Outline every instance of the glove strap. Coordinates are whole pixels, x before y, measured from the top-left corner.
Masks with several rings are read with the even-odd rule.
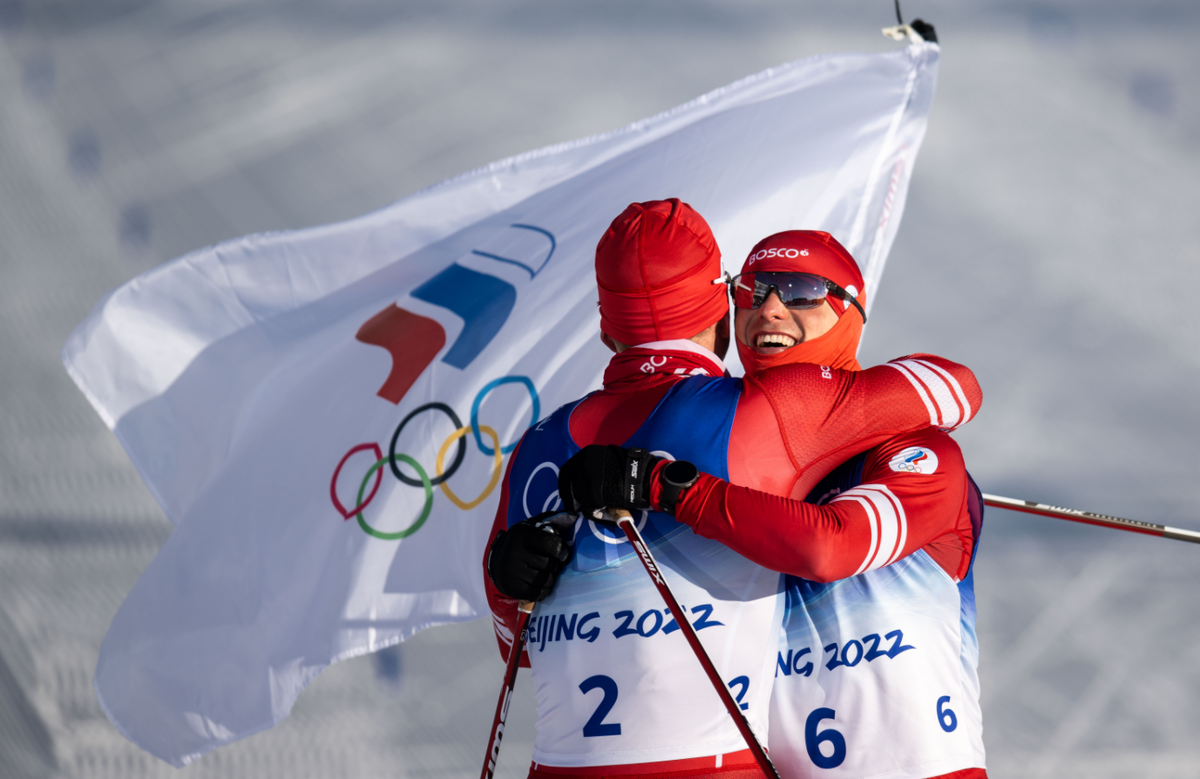
[[[623,501],[632,506],[637,506],[648,501],[648,490],[645,485],[651,474],[654,459],[646,449],[632,448],[628,450],[625,466],[623,492]]]

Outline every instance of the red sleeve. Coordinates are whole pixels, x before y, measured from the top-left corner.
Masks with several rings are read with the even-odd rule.
[[[814,365],[801,364],[778,367],[746,379],[748,403],[757,392],[769,401],[778,423],[777,428],[761,425],[755,429],[739,428],[736,418],[731,436],[781,436],[798,478],[792,496],[803,496],[838,464],[895,436],[929,427],[951,430],[973,418],[982,400],[982,391],[972,372],[966,367],[935,356],[917,354],[861,371],[834,370]]]
[[[502,484],[500,499],[493,525],[485,546],[483,558],[483,575],[487,600],[493,616],[493,624],[502,660],[507,662],[512,644],[517,617],[517,600],[503,595],[496,589],[487,572],[487,560],[492,543],[500,531],[507,528],[509,492],[508,483],[512,465],[520,449],[520,443],[509,457]],[[521,667],[530,667],[527,652],[522,652]]]
[[[697,534],[720,542],[767,568],[816,581],[828,582],[885,566],[923,548],[957,581],[967,574],[974,540],[968,508],[969,482],[958,445],[946,434],[930,428],[917,433],[896,437],[867,454],[861,485],[837,495],[824,505],[815,505],[728,483],[706,474],[687,491],[677,507],[676,519],[691,526]]]

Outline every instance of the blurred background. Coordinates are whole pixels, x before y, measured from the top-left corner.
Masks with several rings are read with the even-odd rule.
[[[138,273],[192,249],[251,232],[298,228],[360,216],[449,176],[518,152],[619,127],[771,65],[818,53],[893,49],[878,28],[895,23],[891,0],[409,0],[0,0],[0,777],[167,777],[177,772],[127,743],[104,718],[90,685],[100,642],[115,610],[171,529],[117,444],[68,378],[57,357],[65,338],[105,293]],[[982,490],[1200,530],[1200,238],[1195,215],[1200,202],[1200,4],[1186,0],[1062,0],[1055,2],[904,0],[904,15],[934,22],[943,45],[939,90],[900,231],[867,330],[863,363],[926,350],[971,364],[986,389],[984,410],[958,437]],[[991,777],[1200,777],[1200,547],[991,510],[977,561],[983,699]],[[182,773],[195,777],[470,777],[479,769],[502,669],[487,620],[427,631],[400,647],[333,667],[314,683],[282,726],[199,759]],[[524,776],[532,744],[533,701],[523,676],[501,759],[502,776]]]

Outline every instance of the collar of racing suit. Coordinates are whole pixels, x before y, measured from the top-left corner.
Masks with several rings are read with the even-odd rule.
[[[718,377],[728,375],[725,365],[714,353],[690,340],[680,339],[653,342],[637,345],[613,356],[604,374],[603,381],[605,390],[618,392],[627,389],[644,389],[650,385],[677,380],[681,376],[704,375]]]

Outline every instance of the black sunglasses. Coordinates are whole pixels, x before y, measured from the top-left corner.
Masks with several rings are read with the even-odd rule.
[[[864,309],[849,292],[829,279],[810,273],[773,271],[769,272],[749,272],[726,278],[736,307],[746,309],[758,309],[772,292],[776,293],[782,303],[789,309],[802,310],[815,308],[821,305],[830,294],[853,305],[859,311],[865,325],[867,318]]]

